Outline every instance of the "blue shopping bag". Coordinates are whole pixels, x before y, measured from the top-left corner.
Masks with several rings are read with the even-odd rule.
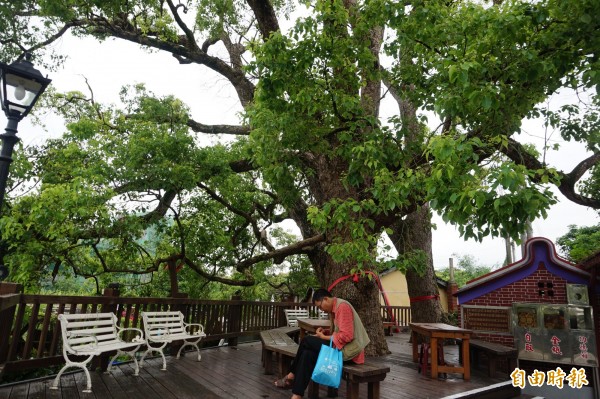
[[[328,346],[324,344],[322,345],[312,376],[312,380],[316,383],[336,388],[339,387],[341,380],[343,364],[343,356],[341,351],[332,346],[332,337]]]

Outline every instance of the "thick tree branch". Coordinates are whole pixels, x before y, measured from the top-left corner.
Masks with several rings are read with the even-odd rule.
[[[207,273],[200,267],[190,260],[189,258],[185,257],[184,260],[186,265],[196,272],[196,273],[210,281],[218,282],[224,284],[232,286],[254,286],[255,282],[254,278],[250,275],[246,273],[246,280],[238,280],[230,279],[218,276],[213,273]]]
[[[182,20],[178,13],[178,9],[180,5],[175,6],[171,0],[167,0],[167,3],[170,9],[175,21],[180,28],[184,33],[186,38],[187,46],[190,50],[198,52],[199,48],[197,44],[193,33]],[[184,4],[184,12],[187,12],[187,9]]]
[[[250,6],[257,20],[259,29],[264,40],[267,40],[273,32],[279,31],[279,27],[277,18],[271,2],[267,0],[247,0],[248,5]]]
[[[560,182],[558,186],[559,191],[568,199],[574,203],[596,209],[600,209],[600,201],[596,199],[579,195],[575,190],[575,186],[581,177],[594,166],[600,163],[600,153],[596,153],[580,162],[571,172],[567,173],[558,171]],[[526,151],[520,143],[510,138],[507,147],[503,149],[503,153],[516,163],[525,166],[530,170],[544,169],[545,165],[532,155]]]
[[[315,245],[325,241],[325,236],[322,234],[317,235],[282,248],[266,253],[261,254],[238,263],[235,267],[239,271],[243,271],[255,264],[264,261],[272,259],[277,263],[281,263],[287,256],[307,253],[312,250]]]
[[[195,121],[191,119],[187,120],[187,125],[194,131],[200,133],[217,134],[221,134],[242,135],[246,136],[250,134],[250,129],[248,126],[232,125],[206,125]]]
[[[144,220],[151,222],[156,221],[160,219],[165,216],[177,194],[176,190],[167,190],[159,199],[159,203],[155,209],[143,216]]]
[[[206,66],[216,72],[225,77],[234,87],[243,106],[247,106],[253,99],[255,87],[253,83],[247,78],[243,72],[232,67],[219,58],[208,55],[196,46],[193,50],[181,43],[175,43],[162,40],[152,36],[152,33],[145,33],[129,24],[122,25],[118,25],[99,18],[97,19],[89,20],[88,24],[95,35],[109,35],[138,44],[165,51],[176,57]]]
[[[231,212],[244,218],[251,227],[255,237],[268,251],[274,251],[275,249],[269,241],[266,236],[259,227],[256,220],[252,216],[252,215],[240,209],[236,208],[226,201],[213,190],[207,186],[201,183],[198,183],[198,187],[202,188],[209,196],[222,205]]]

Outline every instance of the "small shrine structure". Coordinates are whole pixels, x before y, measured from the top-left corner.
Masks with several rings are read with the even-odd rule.
[[[589,381],[589,385],[577,390],[578,398],[598,398],[598,391],[592,388],[598,385],[598,319],[594,324],[594,314],[600,315],[600,281],[595,274],[580,265],[575,265],[557,255],[553,242],[546,238],[536,237],[526,241],[523,259],[470,281],[456,292],[459,306],[459,323],[462,328],[473,330],[473,337],[488,342],[495,342],[518,349],[518,367],[533,372],[556,370],[558,366],[567,373],[573,368],[585,370]]]

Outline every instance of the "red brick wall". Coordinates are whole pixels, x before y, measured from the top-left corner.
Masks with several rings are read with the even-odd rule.
[[[566,290],[566,280],[550,273],[541,261],[538,270],[525,278],[488,293],[461,305],[494,306],[504,306],[511,307],[514,302],[549,303],[563,304],[567,303]],[[512,336],[504,334],[482,333],[475,332],[473,337],[490,342],[495,342],[514,347],[514,341]],[[553,296],[551,298],[547,293],[549,289],[545,286],[548,282],[552,283]],[[538,282],[544,282],[544,295],[540,296]],[[459,311],[459,325],[462,325],[461,315]]]

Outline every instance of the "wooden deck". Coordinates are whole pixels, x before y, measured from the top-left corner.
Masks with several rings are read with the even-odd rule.
[[[195,362],[195,356],[188,355],[179,360],[169,357],[166,371],[160,371],[161,361],[157,359],[150,359],[141,370],[139,378],[133,375],[133,367],[127,363],[114,368],[111,374],[92,373],[93,393],[83,393],[86,378],[82,372],[75,372],[62,377],[60,390],[54,391],[49,389],[52,379],[46,379],[12,385],[0,386],[0,399],[136,399],[180,399],[191,398],[198,399],[239,398],[262,399],[289,399],[292,393],[272,386],[276,376],[263,374],[261,363],[261,342],[251,342],[232,347],[222,347],[202,350],[202,362]],[[474,370],[471,381],[466,382],[458,375],[449,375],[447,379],[433,380],[416,372],[416,366],[411,360],[411,347],[408,341],[410,335],[401,333],[387,338],[392,354],[374,360],[389,365],[391,371],[381,385],[381,399],[437,399],[453,394],[464,392],[508,380],[508,378],[488,378],[481,372]],[[446,346],[446,362],[457,362],[457,346]],[[340,390],[340,398],[345,398],[345,387],[343,381]],[[361,398],[366,398],[366,387],[361,387]],[[327,397],[324,389],[320,397]]]

